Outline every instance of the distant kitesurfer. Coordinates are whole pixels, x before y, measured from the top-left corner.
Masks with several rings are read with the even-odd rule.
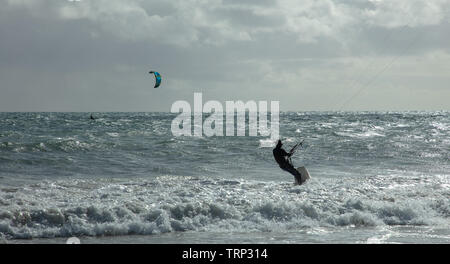
[[[302,184],[301,175],[294,167],[292,164],[290,157],[293,155],[294,151],[297,146],[301,145],[301,143],[294,146],[290,152],[288,153],[283,149],[282,148],[283,143],[279,139],[276,146],[273,150],[273,154],[276,161],[282,170],[286,171],[292,174],[295,178],[296,185],[297,184]]]

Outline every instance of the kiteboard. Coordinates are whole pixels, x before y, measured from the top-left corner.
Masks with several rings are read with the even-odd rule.
[[[307,169],[303,166],[295,169],[299,172],[299,173],[301,177],[295,176],[295,183],[300,185],[302,184],[309,179],[310,179],[310,175]]]

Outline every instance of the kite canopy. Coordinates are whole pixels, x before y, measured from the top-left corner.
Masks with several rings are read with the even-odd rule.
[[[155,82],[156,80],[154,88],[156,88],[160,86],[161,80],[161,76],[158,72],[152,71],[148,72],[151,74],[154,74],[155,78]]]

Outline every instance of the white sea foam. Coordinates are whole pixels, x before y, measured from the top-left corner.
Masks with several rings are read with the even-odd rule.
[[[119,137],[119,133],[113,132],[107,132],[106,134],[111,137]]]
[[[276,144],[276,140],[273,140],[269,138],[267,139],[260,139],[259,142],[260,143],[259,146],[261,148],[273,148]]]
[[[285,183],[216,179],[205,180],[200,178],[167,176],[152,180],[125,181],[97,180],[72,180],[45,182],[19,188],[9,192],[4,190],[0,194],[0,234],[8,239],[13,238],[89,236],[117,236],[135,234],[147,235],[171,232],[189,231],[224,232],[232,231],[243,232],[288,232],[293,230],[314,229],[333,226],[338,227],[344,226],[369,227],[391,225],[437,225],[447,229],[450,209],[450,203],[443,201],[446,191],[436,190],[431,197],[418,201],[408,199],[409,191],[398,189],[391,191],[396,193],[395,200],[385,198],[387,189],[381,192],[370,183],[355,185],[350,188],[342,188],[340,180],[329,183],[326,189],[319,179],[314,179],[302,186],[295,186]],[[367,242],[376,242],[378,238],[374,237]]]
[[[362,132],[358,133],[354,132],[336,132],[337,135],[348,137],[359,138],[364,138],[377,137],[382,137],[386,136],[384,134],[373,131],[365,131],[367,132]]]

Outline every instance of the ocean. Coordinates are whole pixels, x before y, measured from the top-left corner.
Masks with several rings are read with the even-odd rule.
[[[301,186],[295,185],[293,176],[281,170],[275,162],[272,153],[274,143],[267,137],[254,136],[174,137],[171,132],[171,122],[177,115],[168,113],[93,113],[95,120],[90,120],[90,113],[0,113],[0,243],[65,243],[69,237],[78,237],[82,243],[368,243],[450,243],[450,113],[446,111],[433,112],[280,112],[280,135],[286,150],[304,139],[304,144],[293,157],[294,166],[306,166],[312,178]]]

